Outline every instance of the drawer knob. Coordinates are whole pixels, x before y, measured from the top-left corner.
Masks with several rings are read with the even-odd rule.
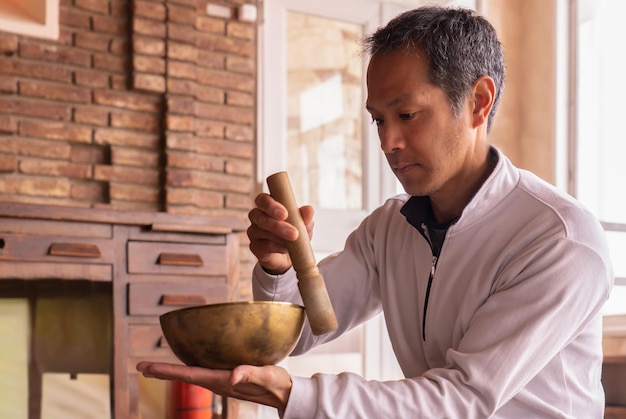
[[[158,258],[157,262],[159,265],[180,266],[192,266],[199,267],[203,266],[203,260],[199,255],[195,254],[168,253],[161,253]]]
[[[168,345],[167,341],[164,336],[161,336],[159,339],[157,346],[160,348],[169,348],[169,343]]]
[[[58,256],[83,257],[88,258],[97,258],[101,257],[101,253],[99,249],[96,245],[92,244],[80,243],[51,243],[49,250],[49,255]]]
[[[192,294],[187,295],[179,294],[164,294],[161,298],[161,305],[166,306],[189,306],[202,305],[206,304],[206,299],[202,295]]]

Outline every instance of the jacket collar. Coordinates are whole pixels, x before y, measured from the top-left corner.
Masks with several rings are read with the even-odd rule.
[[[451,221],[455,229],[462,229],[473,224],[484,216],[488,211],[492,209],[512,191],[518,183],[520,175],[518,170],[498,148],[491,146],[490,151],[491,155],[497,158],[496,166],[477,192],[464,209],[460,216]],[[411,225],[422,231],[422,224],[438,226],[434,220],[429,196],[411,196],[400,211]]]

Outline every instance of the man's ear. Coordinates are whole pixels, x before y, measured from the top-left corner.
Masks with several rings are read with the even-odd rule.
[[[486,75],[483,75],[476,80],[473,86],[470,104],[473,106],[472,111],[472,127],[476,128],[482,124],[486,124],[495,99],[495,84],[492,78]]]

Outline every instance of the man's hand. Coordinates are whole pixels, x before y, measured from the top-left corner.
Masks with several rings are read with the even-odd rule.
[[[259,367],[246,365],[237,367],[233,370],[214,370],[197,367],[190,367],[183,365],[165,363],[139,362],[136,367],[145,377],[182,382],[203,387],[217,394],[224,396],[253,402],[274,407],[283,412],[288,401],[292,385],[290,374],[285,369],[275,366],[267,366]]]
[[[298,230],[286,221],[288,214],[286,208],[267,194],[261,193],[255,199],[256,208],[252,209],[248,215],[251,225],[247,230],[247,234],[250,240],[250,249],[266,271],[275,274],[281,274],[285,272],[291,267],[291,263],[286,246],[286,242],[296,240],[298,236]],[[312,206],[302,206],[300,211],[310,237],[312,236],[313,226],[313,216],[314,212]]]

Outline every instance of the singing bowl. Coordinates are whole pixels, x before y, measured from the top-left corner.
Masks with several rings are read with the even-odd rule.
[[[161,328],[169,346],[178,359],[188,366],[198,366],[213,369],[232,369],[239,365],[254,365],[259,366],[276,364],[287,356],[294,348],[301,334],[305,316],[303,307],[292,303],[248,301],[204,305],[173,310],[159,316]]]

